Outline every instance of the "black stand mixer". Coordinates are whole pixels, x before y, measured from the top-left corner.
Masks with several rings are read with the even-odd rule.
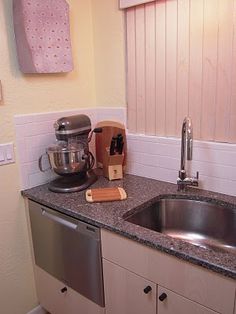
[[[89,143],[92,137],[93,132],[102,132],[102,128],[94,129],[91,133],[91,122],[88,116],[81,114],[78,115],[60,118],[54,124],[55,132],[57,143],[51,146],[46,149],[46,154],[48,158],[50,166],[48,169],[43,169],[42,163],[43,155],[39,158],[39,165],[40,171],[44,172],[51,168],[59,177],[49,183],[49,190],[63,193],[74,192],[84,190],[96,181],[97,177],[92,169],[94,165],[94,158],[92,154],[89,150]]]

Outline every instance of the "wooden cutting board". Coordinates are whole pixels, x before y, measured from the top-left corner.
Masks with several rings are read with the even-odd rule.
[[[124,189],[119,187],[115,188],[106,188],[90,189],[86,191],[86,200],[89,202],[101,202],[116,201],[123,200],[127,199],[127,195]]]
[[[100,121],[96,126],[96,128],[102,128],[102,132],[100,133],[96,133],[95,137],[96,151],[96,155],[97,167],[102,168],[103,168],[103,160],[105,160],[106,156],[106,148],[110,146],[111,140],[113,136],[117,136],[118,134],[122,134],[124,143],[124,147],[123,151],[124,155],[124,159],[123,166],[127,165],[126,164],[127,143],[126,138],[125,126],[121,123],[114,121]]]

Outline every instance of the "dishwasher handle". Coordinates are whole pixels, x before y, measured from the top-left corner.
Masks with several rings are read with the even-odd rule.
[[[78,224],[74,223],[69,221],[64,218],[60,217],[59,216],[54,214],[43,208],[42,209],[42,215],[48,218],[53,221],[65,226],[71,229],[76,230],[78,226]]]

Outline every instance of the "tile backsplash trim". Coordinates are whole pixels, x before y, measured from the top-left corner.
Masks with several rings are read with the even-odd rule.
[[[105,120],[115,120],[126,123],[126,112],[125,108],[105,108],[83,109],[68,111],[15,116],[15,126],[17,151],[21,180],[21,188],[25,189],[48,182],[55,175],[51,172],[41,173],[38,168],[38,159],[41,154],[45,152],[46,147],[55,141],[53,125],[56,119],[63,116],[83,113],[88,115],[91,119],[93,127],[98,121]],[[177,178],[180,165],[180,139],[172,138],[149,136],[128,133],[127,139],[128,143],[128,164],[127,171],[128,173],[175,183]],[[190,174],[194,174],[197,170],[200,174],[200,187],[204,189],[236,196],[236,144],[205,142],[194,140],[193,160],[188,165]],[[94,149],[94,145],[92,142],[91,146],[92,152]]]

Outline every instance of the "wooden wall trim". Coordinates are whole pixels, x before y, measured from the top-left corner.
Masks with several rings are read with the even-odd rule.
[[[121,0],[119,1],[120,7],[120,9],[124,9],[130,7],[142,4],[150,2],[152,2],[155,0]]]

